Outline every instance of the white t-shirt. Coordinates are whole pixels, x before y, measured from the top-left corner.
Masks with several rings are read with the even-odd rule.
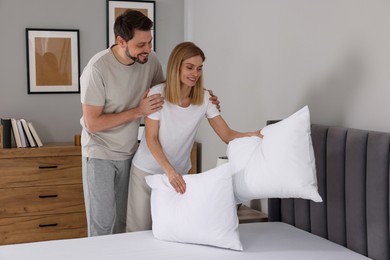
[[[191,166],[190,155],[193,143],[200,123],[203,118],[212,118],[220,114],[215,105],[211,103],[208,91],[205,91],[203,104],[199,105],[191,105],[185,108],[170,103],[166,100],[161,110],[148,116],[148,118],[155,120],[159,120],[159,140],[165,155],[176,171],[182,174],[187,174]],[[153,174],[163,174],[164,172],[151,153],[146,142],[145,135],[143,135],[138,149],[133,159],[133,164],[141,170]],[[164,95],[165,84],[161,84],[152,88],[148,95],[158,93]]]
[[[145,90],[157,84],[161,83],[164,79],[160,62],[157,59],[155,53],[150,53],[148,62],[144,64],[136,63],[129,65],[122,64],[117,60],[112,52],[111,47],[96,54],[89,62],[85,68],[80,78],[81,90],[81,103],[96,106],[103,106],[103,113],[116,113],[137,107]],[[82,152],[83,156],[94,158],[109,160],[123,160],[130,159],[134,154],[138,145],[138,131],[140,120],[134,120],[128,123],[103,131],[94,133],[90,133],[85,126],[83,117],[79,120],[83,128],[81,141],[82,145]]]

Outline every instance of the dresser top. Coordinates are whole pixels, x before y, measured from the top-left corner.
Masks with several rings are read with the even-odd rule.
[[[0,159],[10,158],[33,157],[41,157],[62,156],[71,156],[69,155],[81,156],[81,146],[74,146],[73,143],[48,143],[41,147],[18,148],[2,149],[0,147]]]

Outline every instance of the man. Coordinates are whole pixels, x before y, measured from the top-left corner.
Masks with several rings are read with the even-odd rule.
[[[161,109],[164,102],[160,94],[147,97],[148,89],[164,80],[161,65],[156,56],[151,50],[152,44],[152,36],[151,31],[153,24],[151,20],[140,12],[133,10],[128,10],[117,18],[114,25],[116,44],[92,57],[81,75],[81,99],[83,115],[80,121],[83,128],[81,137],[83,185],[88,226],[88,236],[95,236],[125,232],[129,175],[132,158],[137,148],[138,130],[140,119]],[[214,96],[214,103],[219,104],[218,100]]]

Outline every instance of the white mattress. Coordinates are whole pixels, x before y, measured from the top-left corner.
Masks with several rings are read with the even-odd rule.
[[[146,231],[88,238],[72,239],[12,245],[0,246],[0,260],[19,260],[23,259],[36,260],[79,260],[120,260],[125,259],[150,260],[154,259],[165,260],[179,259],[194,260],[220,259],[227,260],[235,259],[246,260],[270,259],[275,260],[314,260],[357,260],[370,259],[322,238],[283,223],[269,222],[271,223],[260,223],[240,224],[239,228],[241,240],[244,248],[242,252],[206,246],[160,241],[154,238],[151,231]]]

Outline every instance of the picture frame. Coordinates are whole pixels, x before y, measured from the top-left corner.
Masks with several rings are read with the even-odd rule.
[[[155,1],[143,1],[121,0],[107,0],[107,49],[115,43],[115,37],[113,27],[114,27],[115,19],[121,14],[128,9],[134,9],[140,11],[150,18],[153,22],[152,35],[153,38],[152,43],[152,51],[156,51],[156,31],[155,8]]]
[[[79,30],[75,29],[53,29],[31,28],[26,28],[27,65],[28,94],[47,94],[70,93],[80,93],[80,87],[79,76],[80,78]]]

